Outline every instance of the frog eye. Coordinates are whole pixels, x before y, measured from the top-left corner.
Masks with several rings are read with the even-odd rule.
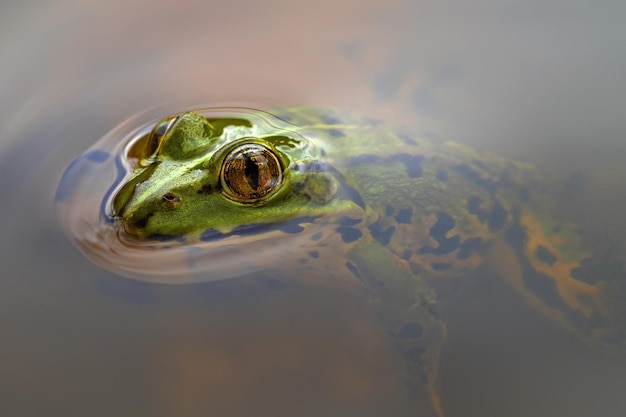
[[[220,174],[222,189],[227,198],[242,203],[255,203],[269,196],[280,188],[283,178],[282,167],[275,153],[265,145],[254,143],[245,143],[234,148],[227,154],[222,165]]]

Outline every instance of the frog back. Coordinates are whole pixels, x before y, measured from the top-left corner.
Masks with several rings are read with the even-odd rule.
[[[546,316],[568,327],[587,340],[601,340],[603,344],[624,344],[624,321],[613,290],[620,277],[601,272],[602,254],[586,245],[575,222],[559,209],[563,206],[533,166],[486,153],[481,153],[455,142],[441,140],[435,137],[382,128],[382,123],[371,119],[361,119],[330,112],[309,116],[313,136],[322,137],[328,142],[328,161],[340,169],[349,184],[353,185],[367,206],[368,220],[357,226],[352,225],[409,266],[413,273],[436,279],[458,276],[485,264],[492,268],[533,306]]]

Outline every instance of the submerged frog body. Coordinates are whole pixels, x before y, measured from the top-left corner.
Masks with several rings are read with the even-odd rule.
[[[377,121],[325,110],[296,108],[267,113],[243,109],[211,110],[178,114],[137,132],[113,154],[98,149],[90,151],[69,168],[56,195],[61,204],[69,204],[86,182],[76,185],[75,176],[98,164],[104,167],[85,177],[97,178],[115,162],[120,173],[100,204],[99,226],[79,239],[83,252],[117,272],[157,282],[184,282],[222,279],[258,270],[268,270],[278,279],[310,285],[325,285],[340,288],[365,288],[378,302],[380,320],[393,340],[411,399],[423,410],[427,405],[433,415],[442,415],[437,392],[437,365],[440,348],[445,336],[445,323],[433,313],[436,297],[429,283],[475,269],[487,261],[532,304],[552,319],[576,331],[582,338],[608,345],[623,344],[625,310],[610,290],[622,277],[600,277],[590,251],[584,247],[574,225],[554,216],[554,201],[543,188],[534,168],[495,156],[482,155],[456,143],[400,133]]]

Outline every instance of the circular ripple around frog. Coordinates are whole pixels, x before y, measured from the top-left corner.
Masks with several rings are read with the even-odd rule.
[[[185,283],[217,280],[254,272],[281,254],[281,250],[310,242],[310,235],[315,233],[313,228],[299,225],[298,215],[307,224],[327,214],[329,209],[337,211],[338,205],[328,204],[326,192],[337,184],[329,183],[325,171],[329,168],[324,159],[329,146],[318,132],[337,135],[336,129],[325,125],[319,113],[294,109],[271,113],[243,107],[197,109],[188,114],[200,114],[210,122],[214,130],[210,135],[210,145],[168,142],[155,144],[183,113],[163,118],[150,118],[154,111],[131,118],[106,135],[71,163],[62,178],[56,194],[57,213],[68,236],[88,258],[105,268],[124,276],[159,283]],[[302,211],[279,209],[268,219],[250,222],[242,227],[235,227],[237,220],[211,228],[210,220],[202,230],[176,230],[165,233],[129,233],[131,226],[116,207],[116,196],[125,192],[124,187],[133,188],[127,193],[134,194],[147,185],[140,176],[152,167],[172,160],[168,174],[172,177],[195,174],[219,175],[220,167],[208,167],[210,159],[233,151],[233,142],[265,141],[283,155],[284,176],[292,182],[295,176],[308,176],[306,180],[284,192],[300,194],[304,202],[311,200],[316,207]],[[180,203],[177,196],[166,190],[161,197],[170,206],[177,204],[191,206],[191,197]],[[260,203],[247,208],[247,213],[260,213],[259,206],[266,208],[279,203],[258,198]],[[207,218],[219,210],[224,198],[202,215]],[[197,147],[183,155],[176,154],[186,147]],[[212,191],[205,185],[197,190],[198,194]],[[288,196],[269,196],[276,199]],[[281,222],[276,228],[270,224]],[[190,176],[190,187],[195,180]]]

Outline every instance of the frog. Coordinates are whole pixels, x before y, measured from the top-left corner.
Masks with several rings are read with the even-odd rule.
[[[135,265],[137,257],[125,263],[140,270],[140,279],[166,283],[196,282],[230,278],[261,270],[270,271],[273,279],[305,286],[322,286],[366,293],[376,306],[379,321],[394,348],[397,366],[408,400],[421,415],[443,416],[438,366],[448,327],[436,306],[445,295],[435,291],[437,281],[461,277],[487,264],[535,309],[584,340],[601,346],[624,347],[626,338],[623,274],[621,268],[606,276],[592,248],[585,244],[578,225],[558,214],[555,199],[535,167],[430,135],[391,127],[380,120],[324,108],[296,107],[268,111],[243,108],[191,110],[165,117],[142,130],[124,145],[115,161],[120,173],[101,204],[100,219],[124,246],[106,255],[115,262],[129,249],[150,252],[152,269]]]

